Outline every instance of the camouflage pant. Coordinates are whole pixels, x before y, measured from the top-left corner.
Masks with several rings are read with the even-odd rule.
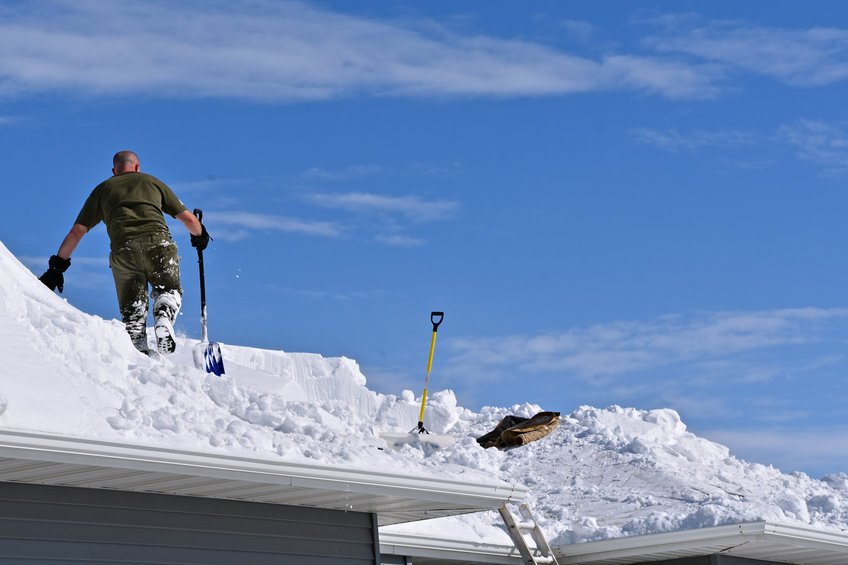
[[[159,235],[136,238],[123,244],[110,254],[110,264],[113,274],[120,311],[127,331],[136,347],[146,349],[146,323],[149,305],[148,296],[148,285],[150,285],[150,296],[153,300],[153,311],[154,319],[164,315],[172,325],[181,306],[182,290],[180,283],[179,260],[177,247],[168,235]]]

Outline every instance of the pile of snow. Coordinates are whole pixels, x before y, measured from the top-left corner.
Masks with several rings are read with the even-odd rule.
[[[531,491],[527,500],[552,545],[762,520],[809,526],[837,532],[848,532],[848,474],[830,475],[819,481],[800,473],[784,474],[774,468],[735,459],[725,447],[692,435],[674,411],[581,407],[564,417],[553,434],[526,446],[505,451],[480,449],[474,438],[488,432],[507,414],[530,417],[544,408],[528,404],[501,408],[487,407],[476,413],[458,406],[452,391],[437,392],[428,398],[426,422],[429,431],[454,435],[456,444],[442,451],[409,447],[384,451],[380,431],[408,431],[416,426],[420,401],[410,390],[398,396],[377,394],[369,389],[356,363],[349,359],[223,345],[227,374],[220,378],[194,368],[190,351],[196,341],[179,338],[177,354],[153,360],[135,352],[120,322],[84,314],[47,289],[0,243],[0,428],[51,433],[66,436],[283,460],[460,479],[472,482],[504,482],[523,485]],[[497,512],[483,513],[391,526],[387,530],[510,544]]]

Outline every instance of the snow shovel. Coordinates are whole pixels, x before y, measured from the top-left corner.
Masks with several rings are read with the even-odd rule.
[[[403,445],[426,444],[436,447],[448,447],[454,443],[454,437],[444,434],[432,434],[424,428],[423,420],[428,390],[437,330],[444,317],[444,312],[431,312],[431,322],[433,326],[433,330],[431,342],[424,389],[417,427],[406,434],[400,433],[384,433],[380,434],[389,447],[398,448]]]
[[[433,325],[433,330],[429,356],[425,381],[425,387],[422,397],[422,401],[417,428],[418,434],[430,434],[424,427],[423,420],[427,396],[433,356],[438,326],[442,323],[444,312],[431,312],[431,322]],[[410,433],[415,432],[414,428]]]
[[[202,249],[197,249],[199,269],[201,307],[201,319],[202,329],[201,342],[194,347],[193,352],[194,361],[196,368],[203,369],[207,372],[220,376],[225,373],[220,344],[208,341],[206,315],[205,282],[203,254]],[[194,209],[193,213],[202,223],[202,211],[199,209]]]

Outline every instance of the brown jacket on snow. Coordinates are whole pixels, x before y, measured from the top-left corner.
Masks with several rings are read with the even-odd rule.
[[[484,448],[495,447],[502,449],[510,447],[521,446],[546,436],[558,426],[560,412],[542,411],[531,418],[527,418],[511,415],[504,417],[492,431],[478,438],[477,442]]]

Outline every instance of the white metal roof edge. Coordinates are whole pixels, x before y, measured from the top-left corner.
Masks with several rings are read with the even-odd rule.
[[[374,470],[366,470],[219,454],[73,438],[19,431],[0,430],[0,454],[1,458],[129,470],[144,473],[163,473],[236,481],[243,480],[254,483],[278,484],[283,486],[388,496],[428,501],[443,501],[458,505],[466,505],[470,510],[496,508],[506,502],[519,501],[528,493],[526,488],[506,484],[471,482],[428,476],[418,476]]]
[[[553,548],[560,562],[564,564],[595,563],[632,563],[657,558],[683,557],[721,553],[737,554],[735,548],[744,547],[746,556],[753,557],[766,554],[773,556],[781,552],[779,546],[790,546],[816,552],[824,559],[843,559],[848,561],[848,535],[801,526],[763,521],[696,529],[558,546]]]
[[[782,538],[790,542],[799,542],[806,546],[817,545],[842,548],[844,552],[848,555],[848,532],[844,533],[833,532],[825,530],[819,530],[809,527],[784,523],[770,522],[762,522],[763,532],[766,535]],[[743,530],[750,524],[741,524]],[[755,523],[757,526],[761,523]]]
[[[788,563],[848,563],[848,535],[801,526],[771,522],[751,522],[706,528],[597,541],[554,547],[558,560],[562,565],[584,563],[635,563],[683,557],[709,555],[716,553],[737,554],[736,548],[745,548],[744,556],[766,559],[779,558],[785,554]],[[425,558],[448,563],[484,563],[513,564],[522,562],[514,546],[437,538],[428,536],[380,531],[381,553]],[[796,549],[804,550],[805,557],[799,559]]]
[[[557,546],[552,548],[558,556],[563,556],[567,563],[587,563],[603,559],[623,558],[639,555],[644,555],[648,549],[665,548],[690,548],[696,543],[702,545],[707,542],[712,544],[726,542],[727,546],[739,543],[741,528],[739,524],[697,529],[610,539]],[[748,524],[750,528],[756,524]]]
[[[459,540],[436,538],[429,536],[403,533],[385,532],[381,530],[379,534],[380,552],[385,555],[398,555],[460,562],[513,565],[522,563],[522,559],[515,545],[505,545]]]

